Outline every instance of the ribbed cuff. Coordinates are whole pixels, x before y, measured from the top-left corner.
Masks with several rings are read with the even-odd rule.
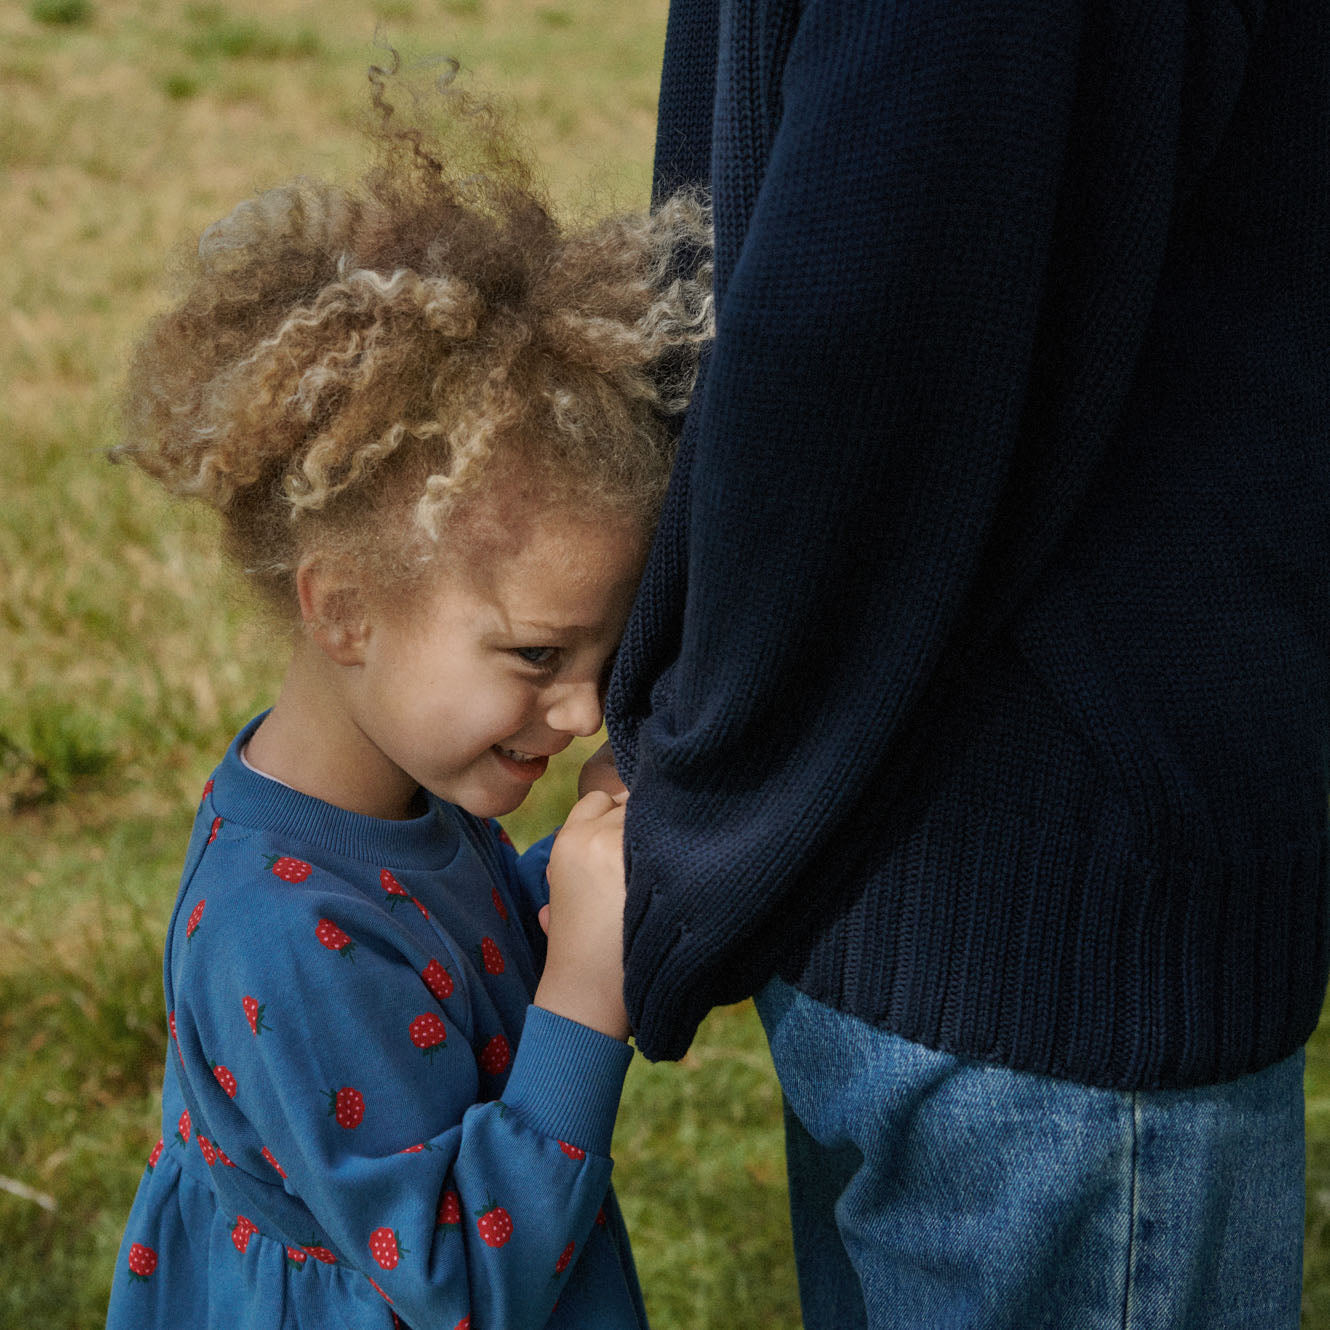
[[[624,1081],[634,1050],[622,1041],[531,1004],[503,1098],[506,1106],[519,1112],[532,1127],[543,1134],[602,1156],[608,1156]]]

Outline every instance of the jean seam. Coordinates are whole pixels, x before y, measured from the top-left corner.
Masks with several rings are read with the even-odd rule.
[[[1135,1266],[1138,1249],[1137,1237],[1138,1227],[1138,1187],[1140,1128],[1140,1106],[1138,1093],[1130,1093],[1131,1110],[1131,1154],[1128,1211],[1128,1227],[1121,1330],[1131,1330],[1133,1322],[1133,1300],[1135,1289]]]

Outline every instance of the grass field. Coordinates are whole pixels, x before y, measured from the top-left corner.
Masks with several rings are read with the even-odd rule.
[[[181,4],[163,0],[17,0],[0,9],[0,228],[8,261],[0,267],[0,854],[5,870],[0,951],[0,1330],[89,1330],[101,1322],[121,1225],[157,1127],[156,1102],[164,1044],[159,940],[199,786],[234,728],[270,699],[282,651],[219,567],[206,520],[168,507],[133,473],[107,466],[120,368],[133,332],[163,299],[171,250],[249,192],[297,172],[344,172],[358,159],[357,121],[377,26],[411,58],[453,54],[516,107],[555,196],[569,209],[641,204],[646,196],[665,0],[402,0]],[[786,1225],[778,1094],[750,1006],[714,1012],[682,1066],[633,1065],[616,1142],[618,1177],[656,1330],[797,1326],[798,1315]],[[1309,1238],[1304,1325],[1330,1327],[1330,1038],[1318,1034],[1309,1055]],[[520,840],[548,827],[568,793],[572,767],[563,765],[536,804],[510,820]]]

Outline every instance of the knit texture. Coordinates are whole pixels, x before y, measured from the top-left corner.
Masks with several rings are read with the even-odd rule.
[[[775,972],[815,998],[935,1048],[1090,1083],[1130,1088],[1178,1087],[1229,1079],[1287,1056],[1315,1027],[1327,979],[1327,809],[1330,763],[1330,10],[1318,0],[1056,3],[1051,0],[674,0],[667,37],[656,166],[661,191],[704,177],[716,209],[717,337],[684,427],[674,482],[612,683],[607,715],[620,767],[630,779],[626,991],[639,1046],[650,1058],[681,1056],[707,1008],[751,994]]]
[[[109,1330],[176,1330],[188,1326],[400,1326],[609,1327],[644,1330],[646,1322],[626,1233],[609,1184],[611,1134],[631,1050],[621,1042],[530,1004],[545,949],[535,914],[546,899],[547,842],[518,857],[496,827],[436,799],[421,818],[391,822],[346,811],[294,791],[244,766],[239,754],[255,723],[240,734],[205,790],[164,952],[169,1038],[162,1102],[162,1138],[149,1161],[126,1227],[110,1305]]]

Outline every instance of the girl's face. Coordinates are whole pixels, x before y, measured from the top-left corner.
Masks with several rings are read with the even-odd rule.
[[[480,817],[494,816],[515,810],[544,771],[550,756],[599,729],[609,667],[627,619],[645,555],[646,537],[631,524],[554,516],[525,525],[509,550],[470,570],[451,569],[430,584],[411,610],[370,618],[361,661],[350,677],[347,698],[351,719],[367,743],[363,760],[384,763],[383,778],[410,801],[418,785]]]

